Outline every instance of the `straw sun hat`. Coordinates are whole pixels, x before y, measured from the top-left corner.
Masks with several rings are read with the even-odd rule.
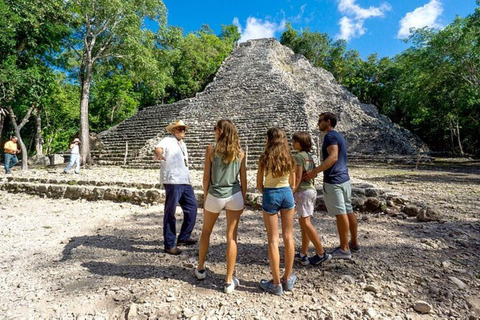
[[[175,120],[166,127],[166,130],[170,132],[177,127],[186,127],[184,128],[188,129],[191,127],[187,125],[182,121],[184,120]]]

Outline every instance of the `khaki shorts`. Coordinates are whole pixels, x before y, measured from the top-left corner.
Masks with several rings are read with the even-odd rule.
[[[349,213],[353,213],[353,208],[351,202],[351,188],[350,181],[347,181],[341,184],[335,184],[323,183],[323,190],[324,200],[327,210],[330,215],[343,215]]]
[[[224,198],[218,198],[208,193],[204,206],[204,210],[215,213],[220,213],[224,209],[226,210],[239,211],[244,209],[244,202],[243,197],[241,192],[237,192],[231,196]]]
[[[294,196],[296,206],[296,210],[299,218],[303,218],[308,217],[313,215],[315,204],[317,194],[316,190],[308,189],[307,190],[296,192]]]

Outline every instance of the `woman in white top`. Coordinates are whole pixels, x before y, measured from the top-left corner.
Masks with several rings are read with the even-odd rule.
[[[75,174],[79,174],[80,164],[80,152],[79,147],[81,143],[80,139],[79,138],[75,138],[72,143],[71,143],[69,148],[71,149],[70,159],[69,163],[63,171],[66,175],[73,166],[75,163],[75,171],[74,169]]]

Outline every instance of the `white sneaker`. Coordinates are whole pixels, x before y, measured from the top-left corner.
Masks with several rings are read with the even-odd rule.
[[[206,278],[206,273],[205,269],[199,270],[196,268],[195,269],[195,275],[198,280],[202,280]]]
[[[235,288],[239,286],[239,281],[236,277],[232,277],[232,282],[230,283],[224,283],[224,292],[228,294],[232,293],[235,289]]]

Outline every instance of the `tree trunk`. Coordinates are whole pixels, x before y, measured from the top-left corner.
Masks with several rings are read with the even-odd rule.
[[[39,156],[43,156],[43,150],[41,122],[41,112],[37,107],[36,112],[36,128],[35,143],[35,147],[36,155]]]
[[[32,111],[35,107],[35,105],[33,105],[28,109],[27,113],[20,124],[17,123],[15,114],[14,113],[13,108],[10,106],[7,107],[8,113],[13,126],[14,126],[15,134],[18,139],[18,143],[20,144],[21,150],[21,156],[22,162],[21,169],[23,170],[27,170],[28,168],[28,162],[27,164],[28,157],[27,150],[25,145],[21,137],[20,131],[27,122],[30,117]]]
[[[455,122],[455,127],[457,139],[458,144],[459,148],[460,155],[463,156],[464,156],[464,153],[462,144],[460,136],[459,122],[458,117]]]
[[[81,164],[91,163],[90,148],[89,120],[88,117],[89,113],[88,108],[89,100],[89,96],[92,74],[92,69],[93,63],[90,59],[86,59],[85,65],[85,71],[84,76],[82,80],[82,91],[80,109],[80,129],[81,151],[80,149],[81,156],[80,158]]]
[[[1,114],[0,115],[0,138],[3,132],[3,128],[5,120],[5,115]]]

